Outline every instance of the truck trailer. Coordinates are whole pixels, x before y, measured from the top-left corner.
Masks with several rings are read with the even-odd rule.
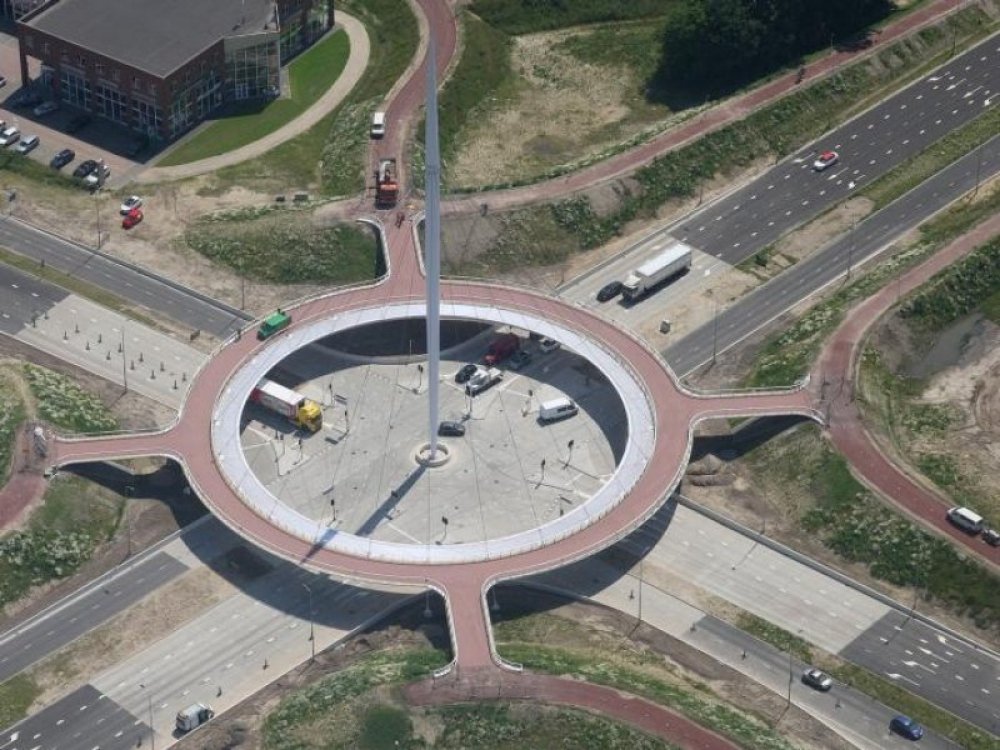
[[[320,406],[315,402],[290,389],[265,378],[261,380],[251,394],[250,401],[285,417],[294,424],[311,432],[318,432],[322,426],[322,411]]]
[[[655,289],[660,284],[675,276],[685,272],[692,266],[692,248],[680,242],[674,242],[671,246],[644,263],[629,275],[624,282],[622,292],[624,298],[628,301],[633,302],[638,300]]]
[[[376,194],[375,198],[376,208],[391,208],[395,206],[398,200],[399,190],[399,185],[397,180],[396,159],[392,158],[381,159],[375,172],[376,188]]]

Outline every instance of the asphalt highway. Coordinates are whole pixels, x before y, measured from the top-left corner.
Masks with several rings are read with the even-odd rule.
[[[664,356],[678,375],[685,375],[711,360],[713,349],[717,355],[748,337],[800,301],[840,278],[846,278],[851,269],[933,214],[941,210],[983,181],[1000,172],[1000,136],[997,136],[941,171],[878,212],[868,217],[849,232],[718,313],[717,319],[698,327],[664,352]]]
[[[225,337],[244,325],[251,318],[243,312],[147,271],[123,263],[85,247],[40,230],[9,216],[0,220],[0,246],[7,247],[22,255],[108,291],[130,302],[157,312],[195,330],[201,330],[216,336]]]
[[[1000,37],[993,36],[842,126],[830,132],[752,182],[687,218],[671,233],[699,249],[734,266],[796,227],[849,197],[852,192],[908,160],[951,131],[958,129],[1000,102]],[[831,149],[839,154],[839,161],[821,172],[812,167],[818,154]]]

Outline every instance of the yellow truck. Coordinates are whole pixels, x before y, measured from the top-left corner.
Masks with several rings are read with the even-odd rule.
[[[285,417],[294,424],[313,433],[318,432],[322,426],[322,410],[319,404],[286,387],[265,378],[261,380],[251,394],[250,401]]]

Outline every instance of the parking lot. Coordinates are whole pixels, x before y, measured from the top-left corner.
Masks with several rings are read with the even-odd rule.
[[[67,132],[73,125],[81,125],[80,110],[61,104],[57,110],[38,116],[33,112],[37,104],[17,105],[17,100],[25,95],[21,90],[17,39],[11,35],[0,33],[0,74],[8,81],[0,90],[0,119],[19,130],[22,138],[33,135],[39,137],[40,145],[25,157],[48,165],[55,154],[64,149],[71,149],[75,154],[74,160],[61,169],[69,176],[78,164],[87,159],[102,160],[112,169],[107,185],[123,185],[142,164],[125,155],[137,145],[136,134],[101,118],[91,116],[89,121],[73,133]],[[31,91],[46,100],[41,82],[37,80],[40,75],[38,63],[29,57],[29,74],[35,82]]]

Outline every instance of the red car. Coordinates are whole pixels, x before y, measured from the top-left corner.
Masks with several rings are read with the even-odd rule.
[[[122,221],[122,225],[123,229],[131,229],[143,220],[143,212],[138,208],[133,208],[125,215]]]
[[[839,161],[839,154],[835,151],[823,151],[814,162],[813,167],[816,171],[822,171],[835,164]]]

